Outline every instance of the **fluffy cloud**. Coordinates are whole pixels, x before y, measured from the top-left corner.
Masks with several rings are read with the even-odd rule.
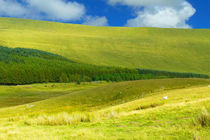
[[[171,28],[190,28],[190,26],[186,23],[189,19],[192,15],[193,16],[196,10],[192,7],[192,5],[185,0],[109,0],[109,3],[113,5],[118,4],[125,5],[133,7],[136,14],[136,18],[128,20],[126,26],[137,27],[152,27]],[[142,9],[143,7],[143,10],[139,10]]]
[[[173,5],[173,6],[177,5],[184,0],[108,0],[109,4],[113,5],[118,4],[131,6],[135,7],[144,6],[167,6],[171,5],[169,6]]]
[[[90,16],[86,17],[84,24],[83,22],[84,25],[97,26],[108,26],[108,21],[106,17],[95,17]]]
[[[21,3],[19,0],[19,2],[15,0],[0,0],[0,15],[3,16],[22,17],[28,18],[56,20],[69,21],[77,20],[84,16],[85,12],[85,8],[83,5],[76,2],[67,2],[64,0],[21,0]]]
[[[32,9],[36,10],[36,12],[40,14],[43,13],[44,13],[43,16],[48,19],[57,20],[62,20],[66,21],[71,20],[77,20],[81,18],[85,13],[85,9],[84,6],[76,2],[66,2],[63,0],[26,0],[27,3],[29,8]]]
[[[25,15],[27,10],[20,4],[16,1],[12,0],[0,0],[0,16],[21,16]]]
[[[190,27],[186,22],[195,12],[194,8],[188,3],[184,2],[183,4],[183,8],[179,9],[175,9],[171,7],[159,7],[149,8],[145,8],[143,12],[140,12],[136,14],[138,15],[135,19],[131,19],[127,21],[127,26],[136,27],[152,27],[171,28],[190,28]]]

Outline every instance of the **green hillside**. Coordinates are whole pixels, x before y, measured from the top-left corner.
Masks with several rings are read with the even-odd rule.
[[[165,140],[178,139],[182,140],[205,139],[209,139],[209,132],[210,121],[208,112],[210,108],[209,103],[210,97],[209,86],[210,82],[209,79],[165,79],[163,80],[145,80],[128,82],[112,83],[102,83],[98,84],[92,83],[80,85],[68,84],[55,84],[33,85],[21,86],[10,87],[4,86],[0,86],[0,97],[11,99],[18,101],[20,98],[20,91],[22,91],[23,101],[28,101],[18,105],[10,105],[4,100],[0,100],[0,104],[5,105],[0,108],[0,139],[10,140],[37,139],[41,140],[50,139],[54,140],[85,139],[109,139],[113,140],[122,139],[128,140],[133,139],[141,139],[145,140],[156,139]],[[29,101],[30,97],[33,99],[43,98],[43,100]],[[164,95],[168,97],[168,100],[163,100]],[[50,91],[52,91],[52,95],[49,94]]]
[[[137,28],[103,27],[95,27],[49,22],[22,19],[8,18],[0,18],[0,45],[3,46],[12,47],[31,48],[49,52],[63,56],[73,61],[89,64],[111,66],[118,66],[130,68],[139,68],[168,71],[177,72],[188,72],[206,74],[210,75],[210,30],[206,29],[197,30],[191,29],[170,29],[148,28]]]
[[[210,29],[173,29],[151,28],[107,27],[98,27],[23,19],[0,17],[0,140],[26,140],[30,139],[39,140],[44,140],[48,139],[53,140],[90,140],[94,139],[105,140],[135,140],[139,139],[144,140],[169,140],[173,139],[184,140],[209,140],[210,116]]]
[[[77,63],[58,55],[46,52],[33,49],[14,48],[0,47],[0,84],[7,85],[16,85],[38,83],[59,82],[61,83],[76,82],[80,85],[80,82],[101,81],[126,81],[148,79],[176,78],[209,78],[208,75],[188,73],[182,73],[161,71],[138,69],[132,69],[116,67],[98,66],[87,64]]]
[[[29,114],[30,115],[35,116],[38,114],[49,113],[70,112],[68,113],[77,112],[90,112],[94,110],[103,109],[135,100],[143,98],[156,94],[160,92],[166,92],[169,90],[185,88],[196,86],[205,86],[207,87],[210,83],[210,79],[193,79],[162,79],[131,81],[127,82],[109,83],[110,84],[103,83],[106,85],[100,84],[95,84],[93,83],[89,85],[85,84],[77,87],[78,92],[72,92],[72,86],[70,85],[65,88],[59,92],[60,96],[55,98],[51,98],[54,96],[47,96],[46,100],[42,100],[38,102],[31,100],[31,104],[36,106],[32,109],[27,110],[25,106],[20,106],[13,108],[14,107],[8,108],[4,108],[8,106],[6,106],[0,110],[0,118],[2,118],[14,115],[14,113],[18,113],[20,116]],[[48,89],[48,92],[53,89],[60,89],[57,87],[46,87],[39,91],[37,89],[37,96],[41,97],[40,92],[43,92],[43,97],[47,95],[45,90]],[[22,96],[26,98],[29,93],[30,96],[30,92],[34,91],[34,88],[28,89],[28,93],[24,88],[24,85],[18,88],[23,92]],[[13,98],[18,100],[20,97],[15,87],[14,89],[11,89],[9,93],[15,92],[17,94],[13,94]],[[1,90],[5,90],[7,88],[2,86]],[[202,97],[209,93],[208,91],[207,93],[199,96]],[[4,100],[0,102],[0,104],[5,104]],[[69,94],[66,94],[67,89],[69,90]],[[0,96],[4,93],[0,92]],[[9,94],[5,95],[9,98]],[[64,83],[61,87],[66,85]],[[88,89],[86,90],[80,90],[82,89]],[[3,113],[6,111],[8,113]],[[36,86],[37,88],[40,86]]]
[[[0,108],[4,108],[7,107],[20,105],[35,102],[40,101],[51,98],[61,96],[63,95],[72,93],[72,92],[84,90],[95,87],[100,86],[107,84],[108,83],[102,82],[95,83],[97,82],[90,83],[86,82],[79,85],[74,83],[60,83],[40,84],[27,85],[15,86],[0,86]]]

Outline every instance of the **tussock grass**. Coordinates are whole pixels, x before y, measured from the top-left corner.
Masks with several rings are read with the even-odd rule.
[[[35,119],[27,121],[25,121],[25,124],[30,125],[49,125],[53,126],[58,125],[66,125],[77,124],[81,122],[90,122],[91,120],[90,116],[89,114],[79,113],[75,113],[70,115],[70,114],[63,112],[65,113],[60,113],[56,115],[41,115],[39,116]]]
[[[210,125],[210,115],[205,107],[203,107],[200,114],[197,116],[196,121],[197,124],[203,127],[209,127]]]
[[[90,112],[92,113],[86,112],[75,112],[71,114],[66,112],[61,113],[52,115],[39,115],[38,117],[28,118],[26,117],[21,119],[26,120],[23,122],[27,125],[47,125],[51,126],[64,125],[73,125],[81,123],[94,122],[99,122],[105,119],[108,119],[117,118],[119,114],[120,113],[115,111],[101,112],[96,111],[94,112]],[[12,121],[17,120],[19,120],[16,118],[11,118]],[[20,120],[20,117],[19,119]]]
[[[160,106],[164,104],[164,102],[160,102],[158,103],[153,103],[142,105],[140,105],[140,106],[135,109],[137,110],[141,110],[150,108],[154,108]]]

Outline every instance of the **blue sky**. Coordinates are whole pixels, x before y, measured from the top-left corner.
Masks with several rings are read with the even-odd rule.
[[[71,23],[83,24],[97,26],[118,26],[141,27],[150,27],[173,28],[210,28],[210,0],[0,0],[0,16],[5,17],[12,17],[33,19]]]
[[[188,23],[194,27],[192,28],[208,28],[209,30],[210,26],[210,0],[188,0],[196,10],[196,12],[190,19]]]

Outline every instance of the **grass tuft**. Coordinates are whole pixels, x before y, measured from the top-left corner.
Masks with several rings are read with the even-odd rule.
[[[196,119],[197,124],[201,125],[203,127],[209,127],[210,125],[210,116],[208,112],[205,107],[203,107],[201,113]]]
[[[89,114],[81,113],[76,113],[71,115],[67,113],[63,112],[65,113],[60,113],[56,115],[41,115],[39,116],[35,119],[30,120],[26,120],[25,123],[27,125],[48,125],[52,126],[61,125],[66,125],[77,124],[81,122],[90,122],[91,120],[90,116]]]
[[[161,106],[165,103],[162,102],[158,102],[160,103],[153,103],[139,106],[134,110],[142,110],[146,109],[153,108],[160,106]]]
[[[114,111],[110,110],[112,111],[102,112],[97,112],[99,111],[88,113],[77,112],[70,114],[65,112],[53,115],[41,115],[36,118],[29,118],[25,119],[24,123],[27,125],[47,125],[51,126],[64,125],[73,125],[86,122],[96,122],[100,121],[104,119],[108,119],[117,118],[118,116],[118,112]]]

